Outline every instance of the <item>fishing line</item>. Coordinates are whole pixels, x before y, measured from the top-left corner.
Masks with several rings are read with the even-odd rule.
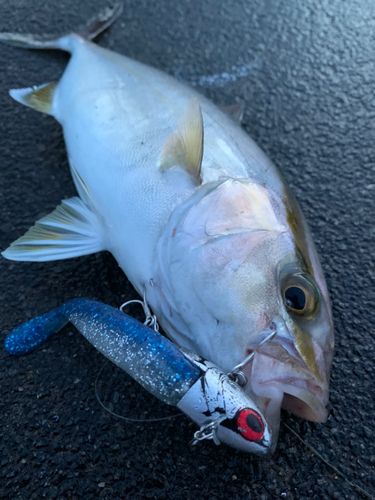
[[[108,359],[99,371],[95,381],[95,393],[97,400],[102,407],[104,409],[113,416],[120,419],[131,422],[144,423],[158,422],[161,421],[170,420],[183,415],[181,413],[169,416],[157,418],[141,419],[127,417],[118,414],[112,411],[107,407],[103,403],[100,398],[98,388],[98,380],[104,369],[107,365],[109,361]],[[146,318],[143,324],[148,327],[153,329],[157,334],[159,331],[159,327],[156,316],[152,314],[147,302],[144,293],[143,301],[138,299],[128,301],[122,304],[119,308],[120,312],[124,312],[123,309],[130,304],[135,303],[141,305],[145,314]]]
[[[359,492],[367,498],[371,500],[375,500],[373,496],[361,487],[356,484],[349,481],[346,476],[333,465],[323,458],[323,456],[317,451],[311,445],[304,441],[302,437],[288,425],[284,422],[281,423],[300,441],[312,452],[324,463],[340,477],[346,481],[353,489]]]
[[[184,415],[182,413],[176,414],[169,416],[157,418],[141,419],[127,417],[118,414],[112,411],[107,407],[105,405],[100,398],[99,394],[98,385],[98,381],[104,369],[108,365],[109,361],[108,359],[103,365],[99,371],[96,378],[95,383],[95,395],[97,400],[103,409],[105,410],[113,416],[120,419],[130,422],[141,423],[149,423],[156,422],[173,419]]]

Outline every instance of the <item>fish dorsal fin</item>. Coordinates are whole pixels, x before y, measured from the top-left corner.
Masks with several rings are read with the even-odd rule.
[[[9,91],[10,96],[17,101],[21,103],[38,111],[48,114],[52,114],[52,108],[53,98],[54,92],[59,82],[52,82],[45,84],[29,88],[19,89],[13,89]]]
[[[239,101],[231,105],[223,106],[222,105],[221,110],[229,116],[233,121],[239,125],[243,124],[242,123],[244,113],[245,109],[245,105],[244,101]]]
[[[203,151],[203,120],[200,105],[197,98],[193,98],[188,102],[176,132],[169,136],[165,143],[160,157],[159,166],[162,169],[167,169],[174,166],[179,166],[185,169],[193,178],[198,185],[202,182],[200,177]]]
[[[18,261],[47,261],[64,259],[94,253],[106,249],[104,232],[102,223],[98,215],[94,212],[77,196],[64,201],[50,214],[36,222],[34,226],[29,229],[26,234],[11,244],[2,254],[6,259]]]

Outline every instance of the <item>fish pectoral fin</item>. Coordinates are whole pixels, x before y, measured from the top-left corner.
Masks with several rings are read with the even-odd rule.
[[[98,215],[85,205],[80,198],[74,197],[64,201],[50,214],[37,221],[34,226],[29,229],[26,234],[11,244],[2,254],[6,259],[17,261],[50,261],[70,258],[98,252],[106,249],[102,223]]]
[[[45,84],[29,88],[17,89],[12,89],[8,92],[12,98],[18,102],[34,109],[41,112],[48,114],[53,115],[52,110],[53,98],[55,90],[59,82],[52,82]]]
[[[239,101],[231,105],[223,106],[219,107],[223,112],[229,116],[233,121],[239,125],[241,125],[243,120],[243,117],[245,109],[245,105],[244,101]]]
[[[201,184],[201,177],[200,177],[203,152],[203,120],[200,105],[198,99],[192,98],[188,103],[179,124],[178,130],[168,137],[165,143],[159,159],[159,168],[166,169],[176,166],[184,168],[193,178],[197,184]]]

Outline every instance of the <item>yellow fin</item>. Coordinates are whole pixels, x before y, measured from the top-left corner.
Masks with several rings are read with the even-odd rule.
[[[11,244],[2,254],[6,259],[17,261],[49,261],[70,258],[102,251],[106,248],[105,237],[103,226],[100,216],[92,210],[77,196],[64,201],[50,214],[37,221],[34,226],[29,229],[26,234]]]
[[[44,84],[39,86],[35,86],[31,88],[19,89],[13,89],[9,91],[10,96],[17,101],[21,103],[38,111],[48,114],[52,114],[52,105],[54,92],[59,82],[50,82],[52,83]]]
[[[180,166],[186,170],[194,179],[197,184],[201,183],[200,176],[203,152],[203,120],[200,105],[197,98],[193,98],[188,103],[179,124],[177,131],[170,136],[165,143],[159,161],[159,168],[166,169],[175,166]]]

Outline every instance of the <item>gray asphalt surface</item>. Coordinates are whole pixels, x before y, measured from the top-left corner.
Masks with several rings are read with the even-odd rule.
[[[351,480],[373,493],[375,480],[374,411],[374,365],[375,281],[374,250],[375,153],[374,140],[375,108],[375,5],[372,0],[244,1],[191,0],[183,2],[127,0],[122,17],[98,43],[180,77],[220,104],[231,104],[237,96],[246,102],[244,127],[282,171],[297,197],[310,224],[323,263],[332,299],[337,343],[333,365],[328,423],[315,425],[284,413],[282,419]],[[72,326],[67,328],[42,348],[23,358],[12,358],[0,347],[1,418],[0,461],[0,497],[8,499],[211,499],[351,499],[364,498],[316,457],[288,431],[282,427],[276,454],[262,458],[243,454],[205,442],[192,449],[188,444],[195,427],[184,417],[155,424],[128,423],[115,418],[101,408],[95,397],[94,381],[105,360]],[[61,127],[51,118],[12,102],[6,91],[59,79],[68,57],[58,52],[24,51],[0,45],[0,249],[4,249],[38,219],[53,210],[60,201],[75,194],[67,163]],[[13,327],[72,298],[84,295],[116,306],[137,296],[110,254],[104,253],[67,261],[35,264],[1,261],[0,318],[1,341]],[[0,31],[59,33],[69,32],[102,8],[102,0],[48,2],[15,0],[0,3]],[[133,417],[172,414],[119,371],[106,364],[97,383],[104,402],[116,412]],[[129,311],[141,320],[139,309]]]

